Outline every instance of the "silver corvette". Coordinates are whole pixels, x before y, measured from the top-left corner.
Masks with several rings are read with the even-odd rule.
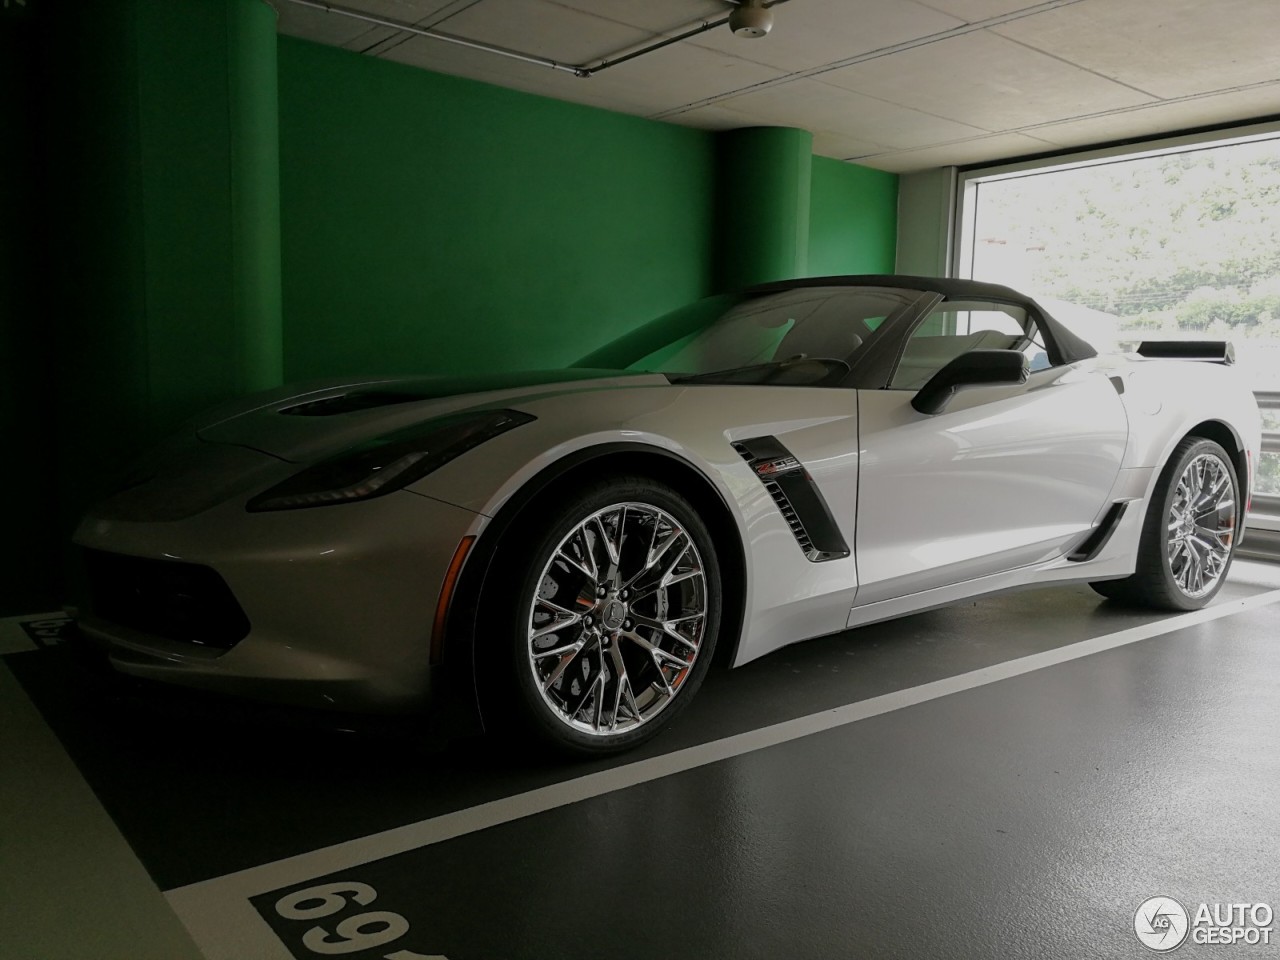
[[[1145,342],[1134,355],[1102,356],[1025,296],[1003,287],[969,281],[869,275],[792,281],[708,299],[654,321],[559,372],[474,379],[423,378],[304,385],[255,396],[206,416],[142,462],[125,486],[86,516],[76,535],[87,573],[78,624],[120,673],[262,700],[347,711],[430,714],[438,724],[506,726],[571,752],[602,755],[652,737],[694,695],[714,656],[738,666],[794,642],[988,593],[1055,582],[1088,581],[1105,597],[1179,611],[1203,606],[1220,589],[1241,536],[1260,435],[1259,413],[1223,342]]]

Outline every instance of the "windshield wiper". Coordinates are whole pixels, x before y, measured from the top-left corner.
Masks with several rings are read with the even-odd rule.
[[[799,356],[787,360],[756,364],[699,374],[678,375],[668,374],[668,378],[674,383],[719,383],[749,385],[817,385],[833,380],[838,382],[850,371],[849,365],[840,360]]]

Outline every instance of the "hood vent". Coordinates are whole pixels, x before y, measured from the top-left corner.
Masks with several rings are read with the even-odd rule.
[[[375,390],[352,393],[305,402],[281,409],[277,413],[294,416],[322,417],[339,415],[406,403],[421,401],[430,398],[422,394]]]

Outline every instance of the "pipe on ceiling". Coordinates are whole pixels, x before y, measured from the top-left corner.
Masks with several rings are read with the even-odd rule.
[[[386,18],[330,3],[325,0],[287,0],[297,5],[358,20],[398,31],[445,42],[502,57],[571,74],[580,78],[588,78],[608,69],[725,25],[729,22],[729,16],[696,22],[656,41],[645,41],[586,64],[576,65],[518,51],[492,44],[468,39],[436,30]],[[790,0],[773,0],[767,7],[779,5]],[[733,5],[739,0],[726,0]]]

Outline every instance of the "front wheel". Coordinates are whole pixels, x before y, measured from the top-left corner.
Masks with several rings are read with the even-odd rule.
[[[1222,587],[1234,554],[1239,514],[1238,480],[1230,457],[1220,445],[1208,439],[1187,437],[1175,448],[1155,487],[1143,526],[1135,572],[1129,578],[1092,583],[1094,590],[1107,598],[1163,609],[1187,611],[1204,607]]]
[[[644,478],[618,478],[567,496],[523,528],[529,551],[511,565],[502,602],[511,682],[505,686],[514,700],[515,724],[566,753],[598,756],[631,748],[655,735],[693,697],[711,661],[721,614],[720,570],[710,534],[690,503],[673,488]],[[500,550],[519,546],[510,540]]]

